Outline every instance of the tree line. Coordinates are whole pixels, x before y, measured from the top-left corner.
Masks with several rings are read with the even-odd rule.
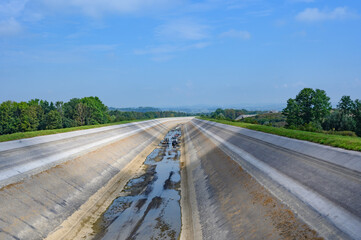
[[[243,115],[250,115],[254,114],[265,113],[265,111],[249,111],[245,109],[227,109],[217,108],[216,111],[209,114],[209,117],[217,119],[220,119],[235,120],[238,116]]]
[[[343,96],[340,100],[336,108],[332,108],[329,98],[324,90],[307,88],[303,88],[294,99],[290,98],[287,102],[287,106],[283,111],[283,113],[286,117],[287,127],[289,128],[313,131],[323,130],[330,131],[328,130],[337,131],[350,131],[354,132],[359,136],[361,136],[361,100],[357,99],[353,101],[350,96]]]
[[[192,115],[184,112],[166,111],[162,111],[142,112],[135,112],[137,111],[126,112],[119,110],[113,110],[109,112],[110,117],[112,122],[124,121],[125,120],[146,119],[162,118],[169,117],[179,117],[190,116]]]
[[[0,135],[22,132],[51,129],[67,128],[79,126],[101,124],[127,120],[148,119],[163,117],[169,117],[186,116],[189,114],[169,111],[145,112],[124,112],[117,110],[109,111],[107,105],[106,107],[98,97],[85,97],[83,98],[74,98],[66,102],[58,101],[54,103],[43,100],[35,99],[25,102],[5,101],[0,104]]]

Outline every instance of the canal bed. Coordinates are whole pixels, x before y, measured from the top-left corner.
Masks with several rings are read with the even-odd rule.
[[[93,228],[95,234],[95,239],[178,239],[181,229],[180,188],[180,162],[179,164],[180,152],[179,145],[181,134],[180,127],[177,127],[166,134],[166,136],[155,150],[148,156],[143,165],[144,171],[142,175],[130,180],[121,192],[119,197],[114,200],[107,210],[96,223]]]

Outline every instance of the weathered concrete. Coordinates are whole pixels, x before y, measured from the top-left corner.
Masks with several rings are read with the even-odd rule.
[[[275,135],[252,130],[229,125],[222,124],[198,119],[193,120],[199,123],[203,122],[223,129],[231,131],[236,134],[240,134],[272,144],[301,154],[305,153],[309,156],[311,156],[323,161],[338,165],[345,168],[349,169],[353,171],[361,172],[361,152],[352,151],[328,146],[310,142]]]
[[[124,138],[130,136],[154,126],[159,125],[172,119],[160,119],[115,126],[105,127],[94,129],[38,137],[27,139],[8,142],[0,143],[0,187],[17,182],[22,179],[40,172],[80,155]]]
[[[185,145],[187,146],[186,163],[188,185],[190,190],[187,194],[188,200],[188,204],[191,208],[192,214],[187,214],[191,220],[200,219],[192,224],[193,233],[182,228],[182,234],[186,234],[188,239],[309,239],[318,239],[318,234],[309,227],[293,213],[290,209],[277,199],[258,183],[232,159],[215,144],[197,126],[188,123],[185,127]],[[182,213],[187,211],[182,209]],[[188,219],[183,220],[188,223]]]
[[[361,183],[359,172],[352,168],[359,164],[345,165],[351,161],[355,161],[359,153],[326,147],[332,150],[332,154],[339,157],[346,156],[346,159],[334,159],[337,163],[330,161],[322,155],[324,146],[280,137],[248,130],[246,135],[236,129],[206,121],[194,120],[193,124],[211,139],[216,145],[222,149],[270,191],[289,206],[306,222],[317,230],[320,234],[328,239],[359,239],[361,235],[360,203]],[[301,152],[290,150],[292,146],[296,149],[299,142],[305,146],[305,150]],[[260,135],[267,141],[261,140]],[[317,145],[321,149],[317,152]],[[323,159],[315,158],[317,155]]]
[[[55,146],[49,146],[47,142],[25,147],[31,149],[30,153],[33,157],[29,159],[30,162],[42,157],[47,158],[52,156],[50,149],[56,151],[58,146],[68,147],[91,144],[87,140],[98,142],[104,140],[104,134],[111,140],[106,143],[94,144],[92,148],[67,158],[68,161],[55,161],[53,166],[46,165],[46,169],[42,169],[32,175],[23,176],[21,181],[0,188],[0,239],[40,239],[44,238],[75,212],[115,176],[120,172],[150,145],[177,123],[189,120],[190,119],[174,119],[165,121],[157,121],[157,124],[137,124],[135,130],[133,126],[127,130],[134,133],[120,137],[118,136],[127,132],[98,132],[102,137],[91,135],[85,135],[63,139],[52,142]],[[27,151],[22,148],[13,148],[11,154],[18,154],[25,156]],[[134,132],[137,128],[142,130]],[[43,149],[47,154],[42,154]]]
[[[181,160],[181,198],[182,222],[182,226],[180,239],[183,240],[202,239],[202,232],[201,225],[199,217],[199,213],[196,196],[195,181],[193,174],[194,169],[199,166],[200,162],[198,160],[196,156],[194,147],[190,138],[190,134],[188,130],[188,126],[185,124],[182,128],[183,136],[181,157],[180,162]]]
[[[5,185],[0,190],[0,239],[92,239],[94,232],[93,225],[116,197],[129,180],[141,172],[141,166],[147,155],[153,150],[165,133],[180,123],[184,123],[181,158],[181,198],[182,224],[180,239],[316,239],[320,236],[330,239],[360,239],[361,193],[361,180],[358,165],[359,153],[321,146],[319,145],[195,119],[185,118],[176,118],[142,122],[120,127],[107,128],[58,136],[50,136],[33,139],[9,143],[0,146],[0,174],[3,178],[1,183]],[[14,170],[15,175],[1,175],[7,171]],[[329,149],[332,155],[325,155]],[[298,144],[305,147],[299,150]],[[23,166],[31,166],[28,170]]]

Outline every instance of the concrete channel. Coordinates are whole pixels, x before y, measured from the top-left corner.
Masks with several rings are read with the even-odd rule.
[[[361,239],[359,234],[361,230],[358,199],[361,192],[360,164],[361,154],[257,132],[191,118],[174,118],[149,121],[100,130],[55,136],[0,145],[0,170],[10,175],[2,175],[0,194],[0,239],[197,239]]]
[[[180,154],[179,145],[181,134],[179,127],[168,132],[158,148],[157,146],[150,155],[146,159],[143,165],[143,172],[141,175],[131,179],[126,185],[120,194],[98,220],[94,227],[95,239],[178,239],[181,228],[180,189]]]

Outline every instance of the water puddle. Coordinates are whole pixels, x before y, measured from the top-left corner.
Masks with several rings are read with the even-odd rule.
[[[94,226],[93,228],[96,233],[95,239],[133,239],[178,239],[181,228],[180,189],[180,166],[179,159],[180,155],[179,144],[181,133],[180,128],[178,127],[169,132],[158,146],[147,158],[144,163],[144,174],[129,181],[121,193],[119,197],[115,199],[111,205]]]

